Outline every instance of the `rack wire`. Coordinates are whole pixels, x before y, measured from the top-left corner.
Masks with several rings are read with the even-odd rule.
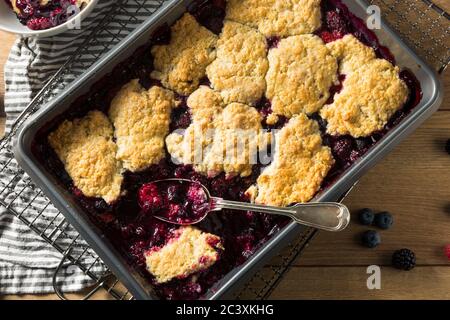
[[[59,69],[16,120],[8,134],[0,142],[0,204],[5,207],[62,255],[62,259],[54,274],[54,285],[56,294],[62,299],[68,298],[58,287],[58,280],[62,266],[73,265],[90,278],[92,286],[84,292],[84,299],[99,297],[115,299],[133,299],[131,295],[110,271],[106,267],[96,254],[73,229],[60,213],[56,211],[50,202],[18,165],[13,155],[12,146],[14,136],[20,126],[32,114],[53,97],[64,87],[130,33],[139,22],[152,14],[163,4],[165,0],[153,1],[156,5],[149,7],[144,0],[121,0],[116,2],[106,15],[89,29],[90,34],[70,58]],[[450,62],[450,42],[449,25],[450,17],[445,11],[428,0],[373,0],[369,2],[379,6],[386,21],[434,68],[442,73]],[[282,277],[315,235],[315,230],[308,229],[267,266],[255,275],[235,297],[242,299],[263,299],[268,297]],[[106,45],[98,40],[104,37],[109,37],[113,40]],[[124,6],[131,4],[135,12],[126,11]],[[93,53],[91,47],[101,48]],[[121,19],[115,19],[120,15]]]

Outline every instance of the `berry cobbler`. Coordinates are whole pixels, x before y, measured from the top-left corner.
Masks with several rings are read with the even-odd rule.
[[[181,226],[157,220],[155,214],[180,222],[202,214],[208,208],[200,184],[206,186],[212,195],[226,199],[281,206],[310,201],[316,194],[329,186],[418,104],[422,96],[420,85],[412,73],[397,66],[390,51],[381,45],[374,33],[339,0],[213,0],[194,2],[172,26],[162,25],[145,44],[92,87],[89,93],[77,99],[67,113],[61,115],[39,133],[33,151],[73,196],[91,219],[132,266],[153,285],[157,294],[164,299],[198,299],[226,274],[246,261],[270,238],[288,224],[289,219],[253,212],[234,212],[227,210],[212,213],[195,226]],[[188,187],[174,183],[158,184],[154,181],[181,177],[195,182]]]
[[[91,0],[5,0],[8,5],[14,10],[20,22],[24,25],[33,30],[42,30],[52,28],[65,22],[72,16],[84,8]]]

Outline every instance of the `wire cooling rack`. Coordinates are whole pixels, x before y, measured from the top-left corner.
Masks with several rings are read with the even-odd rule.
[[[95,272],[97,270],[107,270],[103,263],[94,252],[78,235],[74,236],[67,231],[71,227],[60,213],[44,220],[40,219],[51,204],[48,199],[44,203],[36,201],[44,196],[17,164],[12,151],[12,142],[17,129],[30,115],[55,96],[59,90],[70,82],[130,33],[135,25],[153,13],[164,1],[152,1],[157,4],[149,8],[143,0],[118,0],[106,16],[88,30],[90,34],[80,47],[54,75],[18,118],[7,135],[0,142],[0,203],[64,256],[54,274],[54,285],[56,294],[63,299],[67,298],[57,285],[61,267],[69,265],[75,266],[92,279],[93,286],[84,292],[84,299],[100,296],[113,299],[133,299],[131,295],[110,271]],[[440,73],[446,68],[450,60],[450,40],[449,27],[450,16],[443,10],[428,0],[373,0],[369,3],[379,6],[385,20],[433,67]],[[290,245],[266,267],[255,275],[235,297],[243,299],[263,299],[269,296],[291,264],[308,244],[315,234],[314,229],[309,229]],[[103,37],[109,37],[113,40],[107,45],[98,41]],[[135,8],[135,12],[131,13],[124,9],[125,4]],[[20,188],[10,188],[19,180],[21,181]],[[101,48],[93,53],[89,48]],[[27,202],[23,204],[23,197],[26,193]],[[121,19],[115,19],[120,15]]]

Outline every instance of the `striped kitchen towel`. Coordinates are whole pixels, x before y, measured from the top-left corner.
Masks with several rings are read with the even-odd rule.
[[[110,11],[115,0],[100,0],[93,13],[83,22],[80,30],[71,30],[55,37],[43,39],[27,38],[18,38],[12,48],[7,62],[5,66],[5,110],[7,115],[6,128],[8,132],[19,114],[49,79],[85,40],[89,33],[83,32],[88,26],[92,26],[102,20]],[[61,261],[62,255],[5,208],[0,206],[0,294],[24,294],[53,292],[52,278],[55,269]],[[137,26],[160,6],[162,0],[127,0],[116,13],[113,20],[108,23],[108,28],[120,30],[128,32]],[[83,273],[79,268],[70,265],[62,267],[57,279],[58,285],[64,292],[72,292],[80,290],[91,284],[92,280]],[[54,221],[55,226],[63,222],[63,218],[53,206],[47,206],[46,198],[33,196],[32,201],[36,209],[44,210],[37,220],[33,225],[46,225],[55,218],[62,221]],[[97,256],[93,253],[89,255],[83,255],[83,264],[88,265],[94,262],[94,267],[90,271],[97,275],[105,271],[105,266],[96,260]],[[8,190],[18,190],[30,179],[25,173],[18,179],[14,179],[12,184],[8,184]],[[78,234],[72,227],[66,226],[64,237],[59,237],[59,241],[70,243]],[[17,174],[14,165],[10,164],[9,168],[0,174],[0,180],[11,181],[7,174]],[[22,192],[18,206],[26,207],[32,196]],[[107,36],[100,39],[101,44],[110,45],[112,38]],[[85,56],[87,66],[94,62],[93,53]],[[89,48],[94,53],[99,48]],[[9,159],[0,159],[4,161]]]

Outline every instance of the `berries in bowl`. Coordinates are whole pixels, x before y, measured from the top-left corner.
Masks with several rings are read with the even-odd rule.
[[[97,0],[0,0],[0,29],[9,32],[25,36],[49,37],[74,28],[83,28],[82,21],[92,10],[97,2]]]

